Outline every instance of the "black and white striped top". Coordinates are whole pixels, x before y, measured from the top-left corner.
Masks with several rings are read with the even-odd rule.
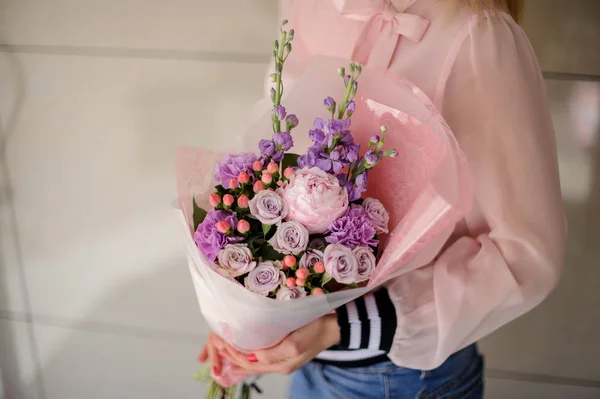
[[[394,306],[389,297],[387,289],[383,288],[376,292],[367,294],[341,307],[336,310],[341,332],[341,340],[339,344],[321,353],[316,357],[315,361],[342,367],[353,367],[366,366],[386,361],[388,360],[387,354],[391,348],[397,325],[397,320]]]

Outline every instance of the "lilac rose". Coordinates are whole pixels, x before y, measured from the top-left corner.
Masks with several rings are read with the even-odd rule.
[[[376,259],[371,249],[367,247],[356,247],[352,252],[357,262],[358,266],[358,276],[356,281],[357,283],[369,280],[372,274],[375,269],[376,263]]]
[[[373,225],[377,233],[388,233],[389,231],[388,227],[390,216],[388,212],[380,201],[374,198],[369,197],[363,201],[362,206],[366,212],[367,216]]]
[[[289,288],[284,286],[279,289],[276,295],[276,300],[290,300],[304,297],[306,296],[306,292],[304,288],[300,287]]]
[[[324,261],[326,273],[332,277],[336,281],[342,284],[351,284],[357,282],[358,276],[358,263],[351,249],[341,244],[332,244],[327,247],[324,252]]]
[[[229,188],[231,178],[237,179],[241,172],[246,172],[252,175],[252,165],[257,159],[256,154],[249,152],[245,152],[247,153],[232,154],[225,156],[217,165],[214,174],[214,179],[226,188]]]
[[[221,269],[225,270],[231,277],[237,277],[247,273],[256,267],[256,263],[253,259],[252,253],[246,244],[229,244],[219,252],[218,259]]]
[[[257,193],[252,200],[249,201],[250,213],[258,219],[261,223],[270,225],[279,223],[287,216],[288,208],[286,201],[276,192],[268,190],[264,190]]]
[[[319,262],[323,262],[324,253],[322,251],[315,249],[308,250],[304,253],[299,262],[299,268],[313,269],[315,263]]]
[[[251,291],[263,296],[268,296],[273,291],[280,287],[285,276],[272,262],[266,261],[258,264],[248,275],[245,279],[245,286]]]
[[[290,254],[297,255],[306,250],[309,239],[309,232],[300,222],[290,221],[281,224],[277,229],[276,233],[269,241],[272,247],[277,251],[283,254]]]
[[[200,252],[204,254],[210,261],[214,261],[217,257],[218,253],[228,244],[238,243],[244,238],[231,235],[226,235],[220,232],[216,227],[217,223],[224,220],[231,226],[237,226],[237,219],[235,214],[228,214],[223,211],[213,209],[208,212],[203,222],[199,224],[194,236],[194,240],[199,248]]]

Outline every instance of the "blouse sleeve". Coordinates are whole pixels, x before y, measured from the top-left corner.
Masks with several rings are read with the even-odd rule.
[[[443,114],[465,153],[474,174],[476,189],[475,208],[465,220],[468,233],[445,249],[429,268],[433,281],[431,300],[410,312],[397,306],[398,324],[390,357],[397,365],[421,369],[430,369],[439,365],[454,352],[476,341],[536,306],[549,294],[558,282],[564,260],[566,229],[559,183],[554,133],[547,106],[543,79],[534,53],[523,31],[509,16],[491,14],[484,18],[472,21],[458,52],[445,88]],[[392,283],[389,293],[395,303],[405,301],[404,294]]]

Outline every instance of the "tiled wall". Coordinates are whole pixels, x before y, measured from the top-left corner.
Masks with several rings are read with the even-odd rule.
[[[2,133],[0,179],[0,399],[199,398],[203,388],[190,378],[207,329],[200,316],[170,209],[174,201],[173,149],[182,143],[225,149],[228,135],[243,128],[244,110],[262,95],[262,81],[277,17],[275,0],[236,0],[234,8],[222,1],[158,0],[94,1],[90,0],[0,0],[0,125]],[[600,142],[593,143],[589,115],[581,112],[582,128],[573,129],[573,104],[592,104],[600,83],[587,87],[573,80],[600,74],[598,51],[600,8],[597,0],[530,0],[526,25],[544,69],[565,80],[548,80],[548,94],[556,124],[564,192],[571,226],[568,267],[561,286],[544,305],[485,340],[484,347],[489,359],[489,398],[600,398],[599,295],[599,250],[593,246],[600,231]],[[264,384],[267,398],[284,398],[286,379],[271,376]],[[575,72],[586,76],[562,75]]]

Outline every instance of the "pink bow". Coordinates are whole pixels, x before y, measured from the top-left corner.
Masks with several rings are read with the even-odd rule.
[[[333,0],[335,6],[342,15],[355,20],[368,21],[357,41],[352,56],[354,61],[367,65],[373,65],[388,68],[400,37],[404,36],[415,42],[420,42],[431,22],[416,15],[401,13],[391,0]]]

